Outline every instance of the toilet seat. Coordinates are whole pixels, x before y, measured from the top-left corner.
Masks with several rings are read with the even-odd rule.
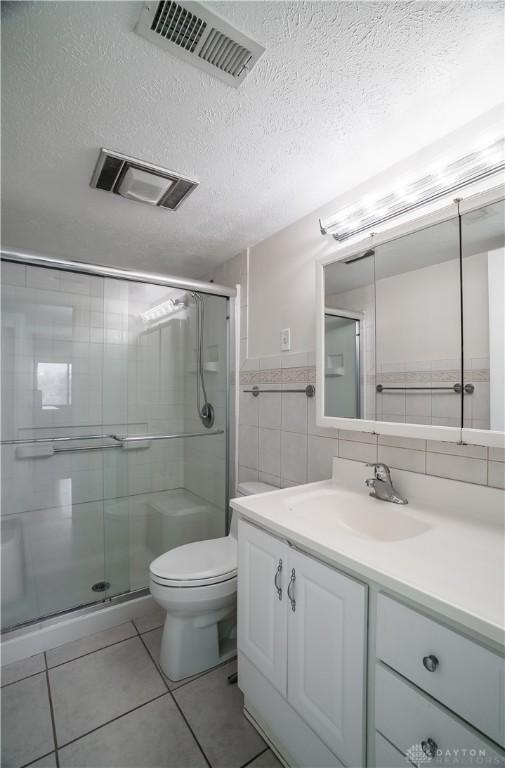
[[[236,578],[237,572],[237,542],[232,536],[195,542],[180,546],[156,558],[150,565],[150,575],[152,580],[161,586],[172,587],[196,587],[216,584]]]

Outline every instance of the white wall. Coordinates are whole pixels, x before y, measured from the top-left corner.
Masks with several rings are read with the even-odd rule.
[[[290,327],[292,351],[312,351],[315,347],[315,260],[319,256],[338,251],[337,243],[329,236],[321,236],[318,226],[318,217],[325,218],[359,201],[362,197],[390,190],[391,186],[407,175],[416,177],[448,153],[453,156],[466,151],[489,129],[490,120],[496,121],[499,111],[484,115],[450,135],[358,186],[275,234],[250,248],[249,271],[249,357],[280,354],[279,336],[281,328]]]

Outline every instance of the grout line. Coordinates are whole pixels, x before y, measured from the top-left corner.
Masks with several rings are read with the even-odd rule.
[[[204,750],[197,738],[190,724],[178,702],[175,697],[172,691],[169,690],[169,694],[171,697],[175,705],[192,736],[194,740],[202,754],[209,768],[213,768],[212,767],[211,763]]]
[[[203,756],[209,768],[213,768],[205,752],[199,742],[193,730],[175,697],[173,693],[170,689],[163,674],[151,655],[141,635],[139,633],[139,637],[154,665],[164,684],[167,689],[167,691],[175,705],[192,736]]]
[[[132,634],[131,636],[122,639],[108,644],[100,647],[92,651],[87,652],[80,655],[54,665],[50,666],[47,665],[47,669],[56,669],[79,659],[84,658],[88,656],[132,639],[136,638],[136,634]],[[59,647],[57,645],[55,649],[48,649],[50,650],[54,650]],[[44,656],[46,653],[44,651]]]
[[[166,696],[168,692],[166,691],[138,705],[103,723],[88,731],[83,733],[59,746],[60,750],[109,725],[153,702],[158,700]]]
[[[51,755],[55,754],[55,758],[56,758],[56,754],[54,750],[52,751],[40,756],[33,760],[28,763],[22,765],[20,768],[28,768],[38,761],[50,756]]]
[[[267,752],[269,748],[267,744],[264,749],[263,749],[253,757],[240,766],[240,768],[245,768],[248,766],[253,762],[259,757]]]
[[[55,755],[56,767],[59,768],[59,760],[55,718],[51,689],[49,677],[49,670],[48,670],[46,653],[44,650],[45,674],[48,693],[50,712],[52,729]]]
[[[46,671],[46,667],[43,667],[45,668],[35,673],[30,674],[11,682],[2,685],[0,690],[4,691],[3,690],[17,683],[31,678],[44,673]],[[12,663],[16,663],[18,662],[14,662]]]

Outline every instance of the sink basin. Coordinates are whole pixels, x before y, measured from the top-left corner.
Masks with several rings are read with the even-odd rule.
[[[323,517],[325,524],[333,529],[339,528],[347,533],[364,539],[388,542],[404,540],[418,536],[430,530],[430,525],[409,514],[406,507],[374,499],[365,493],[359,494],[336,488],[327,489],[303,494],[298,498],[294,497],[285,500],[285,504],[291,520],[309,515],[317,516],[319,522]]]

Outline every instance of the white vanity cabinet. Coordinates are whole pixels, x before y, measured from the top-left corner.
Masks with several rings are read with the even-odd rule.
[[[505,765],[505,756],[499,746],[504,744],[504,697],[505,663],[503,657],[455,631],[383,594],[378,594],[377,606],[376,662],[375,681],[375,726],[377,730],[376,765],[380,765],[384,751],[383,737],[394,747],[416,764],[431,761],[443,764],[474,765]]]
[[[275,723],[270,721],[270,729],[297,765],[304,766],[303,747],[311,746],[307,739],[313,739],[310,764],[360,766],[364,764],[364,716],[366,605],[366,587],[357,581],[297,550],[272,535],[242,520],[239,524],[238,643],[239,659],[245,657],[243,665],[239,664],[239,680],[247,702],[248,695],[260,697],[259,689],[263,683],[263,693],[274,687],[281,697],[276,708]],[[253,677],[247,662],[251,663],[259,674],[248,691],[248,683]],[[296,745],[300,740],[299,724],[306,728],[303,745],[297,751]],[[323,762],[316,762],[319,753]],[[335,757],[328,763],[330,753]]]
[[[238,647],[279,692],[285,697],[287,693],[287,647],[286,574],[288,567],[288,545],[256,528],[240,520],[239,525],[239,562],[238,595],[240,609],[238,613]]]

